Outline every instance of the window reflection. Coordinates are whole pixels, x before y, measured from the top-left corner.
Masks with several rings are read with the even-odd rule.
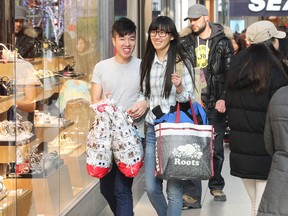
[[[2,183],[2,178],[7,191],[2,190],[3,194],[0,193],[0,207],[4,205],[12,209],[11,216],[21,211],[21,215],[58,215],[66,209],[71,208],[68,204],[76,200],[78,195],[84,192],[90,184],[95,185],[99,180],[90,177],[86,172],[85,155],[85,148],[87,133],[90,126],[92,117],[90,109],[90,82],[93,69],[98,59],[98,1],[92,0],[59,0],[53,1],[21,0],[15,2],[15,22],[11,18],[11,24],[16,33],[5,54],[5,58],[0,61],[0,83],[4,90],[0,96],[0,187]],[[9,11],[0,7],[1,13]],[[20,55],[14,54],[13,50],[17,50]],[[30,135],[22,139],[22,135]],[[0,210],[0,214],[4,212],[4,208]],[[0,41],[6,44],[7,40],[1,36],[6,41]],[[9,18],[13,17],[11,13]]]

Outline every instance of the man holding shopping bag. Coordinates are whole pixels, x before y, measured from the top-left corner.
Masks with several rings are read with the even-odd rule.
[[[140,118],[145,112],[147,108],[147,104],[146,101],[137,102],[140,90],[139,81],[140,83],[140,59],[133,57],[132,54],[136,45],[136,27],[133,21],[127,18],[122,17],[113,24],[112,31],[112,41],[116,51],[116,53],[114,57],[101,61],[94,68],[92,80],[92,103],[99,103],[103,98],[103,94],[107,94],[114,101],[117,106],[127,111],[130,116],[134,119]],[[132,189],[133,178],[126,177],[118,168],[115,162],[113,161],[112,170],[102,178],[100,180],[100,188],[101,192],[107,201],[114,215],[121,216],[133,216],[133,204]],[[144,127],[141,122],[137,125],[139,130],[141,126]]]

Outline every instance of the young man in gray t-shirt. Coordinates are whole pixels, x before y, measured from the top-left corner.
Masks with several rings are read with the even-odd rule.
[[[116,51],[116,53],[114,57],[101,61],[94,68],[92,80],[92,104],[99,102],[102,99],[109,95],[109,98],[113,99],[116,105],[123,108],[133,119],[139,119],[145,112],[147,108],[147,103],[145,100],[141,101],[139,100],[140,84],[140,64],[141,60],[132,56],[134,50],[136,45],[136,26],[131,20],[123,17],[114,23],[112,29],[112,41]],[[120,172],[115,163],[113,163],[112,170],[102,178],[100,180],[100,190],[107,201],[114,215],[121,216],[133,216],[133,202],[131,186],[132,188],[133,178],[129,178]],[[141,133],[141,124],[137,124],[138,128]]]

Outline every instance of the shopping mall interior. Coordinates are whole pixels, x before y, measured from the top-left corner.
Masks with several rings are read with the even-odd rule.
[[[286,30],[288,26],[287,1],[274,2],[267,0],[261,9],[257,1],[241,0],[87,0],[0,0],[0,112],[0,216],[65,216],[96,216],[112,216],[112,213],[100,192],[99,179],[88,175],[86,168],[86,152],[87,136],[95,118],[95,113],[91,107],[91,80],[94,67],[97,62],[112,57],[115,53],[111,38],[111,29],[113,22],[121,17],[127,17],[135,22],[137,29],[137,41],[133,56],[142,58],[145,50],[148,27],[152,20],[159,15],[171,16],[179,32],[188,26],[189,22],[183,20],[187,15],[189,7],[197,3],[205,5],[209,12],[209,20],[230,27],[232,33],[241,33],[252,23],[259,20],[270,20],[279,28]],[[251,205],[240,179],[230,175],[229,158],[229,143],[225,143],[225,157],[223,172],[226,184],[224,190],[227,196],[227,202],[216,202],[211,195],[206,180],[202,181],[203,190],[201,203],[203,208],[183,210],[182,215],[213,216],[249,216]],[[133,188],[134,212],[135,216],[157,216],[145,193],[144,169],[142,168],[134,179]],[[34,42],[34,55],[19,55],[23,48],[18,48],[16,21],[20,20]],[[21,42],[25,49],[29,46],[29,42]],[[84,44],[84,50],[79,49],[80,43]],[[18,6],[26,10],[18,12]],[[29,100],[29,106],[22,105]]]

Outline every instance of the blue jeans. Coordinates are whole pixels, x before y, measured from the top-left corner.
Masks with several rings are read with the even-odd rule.
[[[115,216],[132,216],[134,215],[133,210],[133,203],[132,190],[133,178],[129,178],[125,177],[125,175],[120,172],[116,164],[114,163],[111,171],[106,175],[102,178],[100,180],[100,189],[101,193],[105,198],[109,204],[110,208]]]
[[[155,136],[154,125],[148,124],[147,123],[146,142],[145,159],[144,163],[145,171],[145,179],[146,191],[149,199],[154,208],[159,216],[181,216],[182,208],[182,191],[183,193],[182,181],[176,180],[168,180],[167,183],[167,191],[166,189],[168,200],[168,206],[165,197],[163,193],[163,180],[155,176],[155,166],[156,162],[155,145],[156,141]]]
[[[220,113],[218,112],[214,109],[206,111],[209,122],[210,125],[211,123],[214,127],[215,138],[214,143],[214,153],[213,157],[214,163],[214,176],[210,178],[208,182],[208,186],[210,190],[221,190],[224,188],[225,184],[224,178],[222,177],[221,173],[223,165],[224,159],[224,149],[223,142],[226,125],[226,114]],[[185,181],[184,186],[183,193],[188,195],[200,201],[201,201],[202,191],[202,189],[201,180],[189,180]]]

